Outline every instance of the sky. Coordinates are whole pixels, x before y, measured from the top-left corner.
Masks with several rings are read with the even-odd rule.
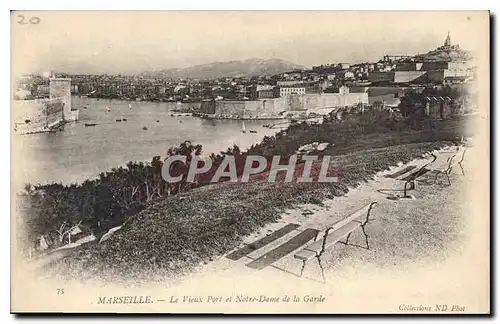
[[[295,11],[269,12],[261,11],[235,12],[197,11],[191,12],[133,11],[12,11],[11,16],[11,54],[13,74],[49,71],[76,73],[133,73],[171,68],[181,68],[199,64],[256,58],[277,58],[308,67],[321,64],[343,62],[355,63],[380,60],[384,54],[413,55],[426,52],[442,45],[449,30],[454,44],[459,44],[462,48],[475,51],[487,50],[485,40],[489,34],[488,12],[371,12]],[[20,24],[34,17],[39,17],[39,24]]]

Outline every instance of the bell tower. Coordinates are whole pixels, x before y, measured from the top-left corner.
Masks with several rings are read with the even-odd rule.
[[[447,48],[451,47],[451,40],[450,33],[448,30],[448,34],[446,39],[444,43],[444,47]]]

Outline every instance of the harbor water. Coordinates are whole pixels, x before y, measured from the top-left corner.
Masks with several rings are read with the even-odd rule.
[[[278,129],[270,129],[262,126],[271,121],[245,120],[246,133],[242,132],[243,122],[238,120],[211,120],[188,116],[171,116],[174,105],[166,103],[161,103],[81,98],[74,97],[72,106],[80,110],[79,121],[65,124],[63,130],[55,133],[46,133],[26,135],[13,134],[12,152],[13,156],[12,170],[13,174],[12,186],[22,188],[25,183],[38,184],[57,182],[65,184],[76,183],[97,177],[100,172],[108,171],[115,167],[123,166],[129,161],[149,161],[156,155],[164,156],[170,147],[175,146],[188,139],[197,144],[203,144],[203,154],[217,153],[236,144],[243,150],[262,140],[264,136],[274,135]]]

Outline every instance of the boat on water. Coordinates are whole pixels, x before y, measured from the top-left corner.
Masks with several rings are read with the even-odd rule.
[[[85,123],[84,126],[87,127],[95,126],[98,124],[94,123]]]
[[[122,121],[126,122],[128,120],[126,118],[122,118]]]
[[[110,112],[111,111],[109,107],[107,105],[106,108],[107,112]]]
[[[58,130],[50,129],[44,129],[40,130],[32,130],[23,132],[22,135],[28,135],[44,133],[56,133],[57,131]]]
[[[149,129],[145,126],[141,129],[146,130],[147,130]]]
[[[257,131],[253,130],[248,131],[251,133],[257,133]]]
[[[244,121],[242,123],[242,133],[246,133],[246,129]]]
[[[128,106],[131,111],[132,107],[130,103],[129,102]]]
[[[172,112],[174,113],[169,114],[173,117],[187,116],[191,116],[194,114],[190,113],[186,113]]]
[[[123,120],[121,119],[116,119],[116,122],[121,122]]]

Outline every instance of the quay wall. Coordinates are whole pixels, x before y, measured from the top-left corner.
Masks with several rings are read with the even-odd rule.
[[[27,129],[44,128],[58,123],[62,121],[64,117],[64,110],[65,104],[63,98],[54,98],[50,99],[22,100],[13,101],[12,108],[12,116],[15,124]]]
[[[337,93],[313,94],[307,94],[301,98],[302,106],[300,110],[316,110],[333,109],[343,107],[350,107],[355,106],[361,103],[364,104],[368,104],[368,93],[365,92],[361,93],[355,93],[341,94]]]
[[[196,112],[213,115],[218,118],[232,118],[237,119],[246,118],[250,119],[255,118],[264,118],[281,117],[288,112],[301,111],[316,112],[322,114],[337,108],[350,107],[360,104],[369,104],[367,91],[360,93],[334,93],[293,95],[277,98],[272,98],[256,100],[206,100],[196,103],[168,103],[169,108],[187,112]]]

